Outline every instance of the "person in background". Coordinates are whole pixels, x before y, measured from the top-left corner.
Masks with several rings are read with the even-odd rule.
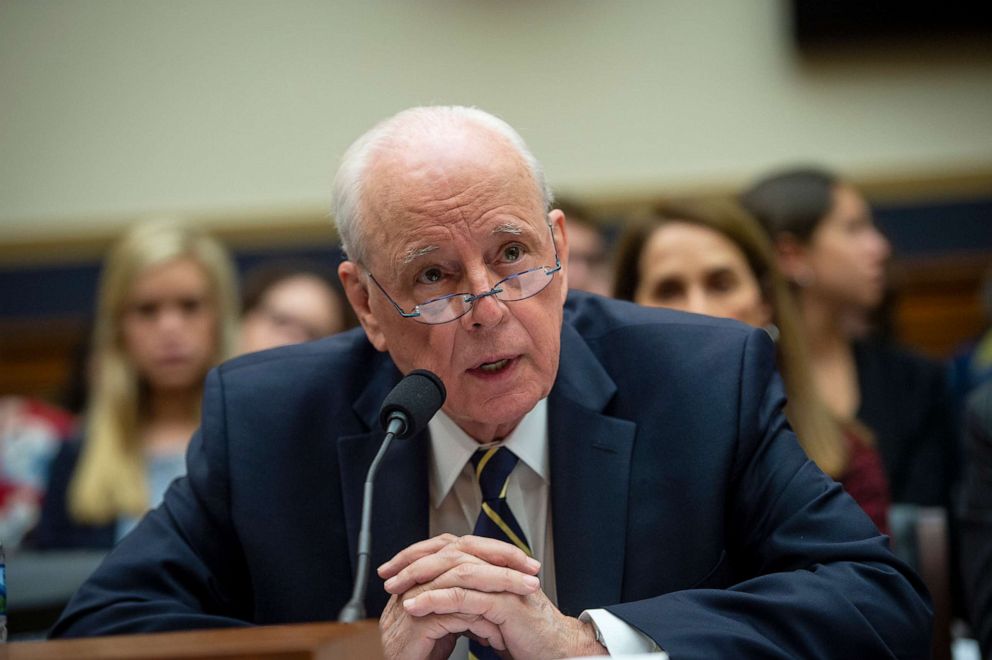
[[[951,387],[956,410],[963,410],[969,394],[986,382],[992,381],[992,267],[990,267],[982,278],[980,295],[987,325],[981,335],[957,349],[949,362]]]
[[[51,463],[65,438],[70,435],[75,425],[75,418],[68,412],[38,399],[20,396],[0,396],[0,541],[7,552],[17,548],[25,534],[37,523]]]
[[[732,318],[754,326],[766,328],[777,341],[779,367],[785,381],[788,399],[786,413],[807,455],[826,473],[840,482],[883,532],[887,532],[888,486],[880,458],[870,433],[854,420],[843,421],[831,414],[816,392],[808,368],[808,349],[792,296],[776,267],[774,252],[760,225],[731,200],[689,200],[658,206],[651,215],[630,226],[621,237],[617,253],[614,296],[648,306],[668,307],[712,316]]]
[[[30,539],[38,549],[78,547],[108,548],[125,535],[149,508],[157,504],[171,480],[185,473],[184,452],[197,423],[204,376],[211,367],[232,354],[237,331],[237,301],[234,268],[228,253],[216,240],[195,229],[171,220],[154,220],[135,226],[111,249],[101,274],[91,356],[89,399],[81,438],[65,444],[54,462],[40,520]]]
[[[840,420],[860,420],[874,433],[887,473],[893,501],[949,508],[958,465],[958,442],[950,404],[946,375],[941,366],[889,343],[851,338],[852,319],[862,318],[882,301],[886,283],[886,266],[892,248],[876,227],[866,200],[853,186],[828,172],[815,169],[792,169],[766,177],[744,192],[740,201],[765,227],[776,249],[780,269],[793,284],[809,343],[813,379],[821,397]]]
[[[570,250],[568,261],[570,288],[608,296],[611,290],[611,275],[608,262],[608,252],[606,242],[600,227],[594,222],[587,209],[573,200],[556,197],[556,204],[566,217],[569,229]]]
[[[340,332],[356,325],[357,321],[340,288],[335,271],[318,263],[302,260],[287,260],[264,264],[249,272],[244,278],[242,288],[242,321],[239,353],[247,353],[275,347],[309,341]]]
[[[975,390],[967,400],[965,429],[969,461],[965,463],[961,517],[961,562],[967,600],[973,630],[982,650],[982,657],[992,658],[992,382],[987,382]]]

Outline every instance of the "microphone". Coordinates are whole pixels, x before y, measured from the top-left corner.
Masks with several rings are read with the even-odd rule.
[[[392,389],[383,402],[380,412],[380,422],[387,433],[393,432],[396,438],[405,439],[423,430],[445,401],[446,389],[438,376],[430,371],[421,369],[412,371],[406,376]]]
[[[381,461],[394,437],[404,439],[421,432],[444,403],[446,396],[445,386],[438,376],[428,370],[414,370],[404,377],[388,394],[380,410],[380,422],[386,431],[383,441],[369,468],[364,485],[361,521],[358,544],[355,581],[351,598],[341,611],[338,618],[338,622],[353,622],[366,618],[364,599],[367,587],[371,545],[371,514],[375,474]]]

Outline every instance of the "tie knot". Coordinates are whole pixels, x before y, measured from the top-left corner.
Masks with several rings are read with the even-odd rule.
[[[506,484],[510,474],[518,461],[518,457],[505,447],[500,446],[477,450],[471,460],[476,472],[484,501],[504,499],[506,495]]]

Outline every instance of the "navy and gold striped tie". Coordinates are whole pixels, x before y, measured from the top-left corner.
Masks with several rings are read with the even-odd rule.
[[[522,529],[512,513],[506,500],[507,484],[518,459],[510,450],[500,446],[477,450],[471,460],[476,472],[482,494],[482,507],[473,531],[474,535],[501,540],[516,546],[532,557],[533,553]],[[500,657],[490,648],[477,643],[473,640],[470,644],[469,659],[487,660]]]

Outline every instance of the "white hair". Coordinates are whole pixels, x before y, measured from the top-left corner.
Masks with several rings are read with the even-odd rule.
[[[361,264],[367,264],[368,254],[362,228],[362,215],[365,209],[363,198],[366,172],[376,153],[385,147],[400,143],[412,136],[431,139],[449,135],[452,128],[475,124],[488,129],[505,138],[523,160],[531,174],[546,210],[550,210],[554,198],[544,176],[543,168],[528,148],[522,137],[505,121],[478,108],[462,106],[429,106],[410,108],[380,122],[356,140],[344,154],[333,184],[333,214],[342,246],[349,259]]]

